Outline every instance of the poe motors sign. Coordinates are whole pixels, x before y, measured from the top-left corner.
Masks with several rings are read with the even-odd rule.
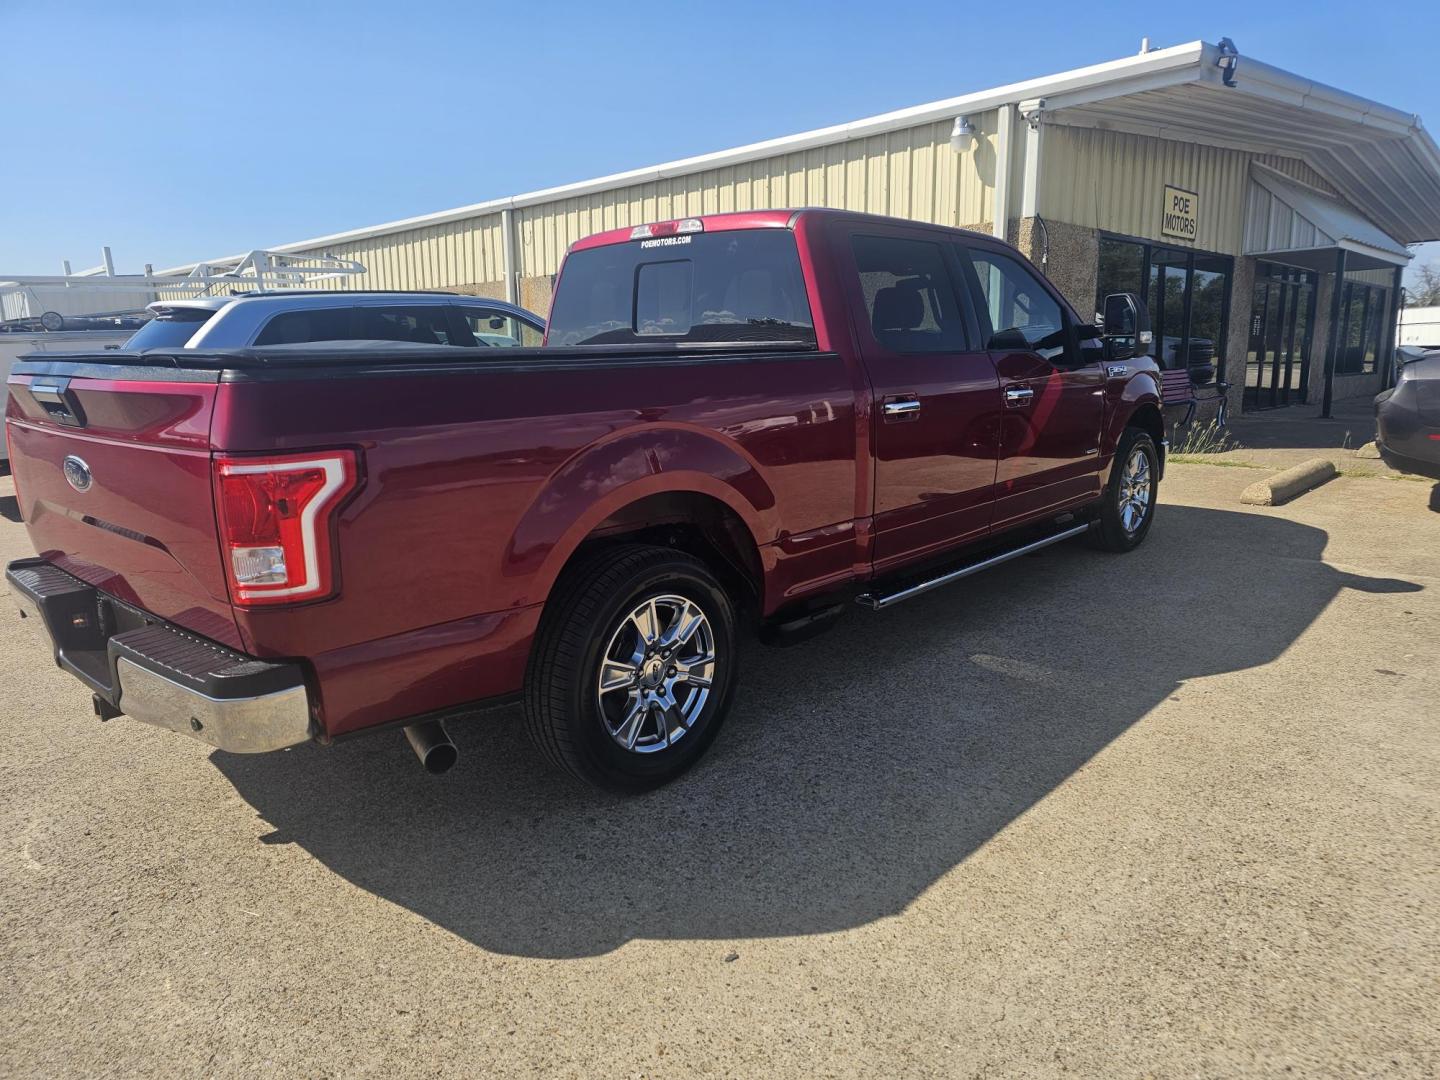
[[[1198,234],[1198,211],[1199,201],[1198,194],[1179,188],[1166,185],[1164,191],[1161,232],[1162,236],[1194,242]]]

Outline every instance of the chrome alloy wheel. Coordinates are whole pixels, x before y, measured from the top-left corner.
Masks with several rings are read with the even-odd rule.
[[[1119,488],[1119,515],[1122,526],[1128,535],[1134,535],[1141,527],[1149,512],[1154,489],[1149,458],[1142,448],[1136,447],[1130,454],[1121,477]]]
[[[597,682],[597,702],[606,731],[625,751],[649,753],[666,749],[686,734],[700,716],[709,697],[715,673],[716,654],[715,637],[707,617],[696,603],[679,595],[663,595],[643,601],[620,622],[602,655]]]

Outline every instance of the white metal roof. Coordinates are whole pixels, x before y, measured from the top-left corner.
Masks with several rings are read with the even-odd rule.
[[[1241,55],[1234,88],[1222,86],[1218,46],[1200,40],[814,130],[583,181],[272,247],[277,252],[303,251],[674,177],[893,131],[1010,104],[1043,101],[1047,120],[1303,157],[1397,239],[1406,243],[1440,239],[1440,151],[1417,117]],[[205,261],[220,265],[243,258],[237,255]],[[191,263],[163,272],[184,273],[197,264]]]

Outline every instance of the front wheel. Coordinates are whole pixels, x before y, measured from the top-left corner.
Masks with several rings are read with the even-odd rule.
[[[1139,428],[1127,428],[1122,435],[1101,504],[1098,521],[1089,534],[1095,547],[1114,552],[1128,552],[1142,543],[1152,524],[1158,491],[1158,451],[1150,435]]]
[[[524,710],[531,739],[550,761],[580,779],[610,790],[638,791],[656,787],[677,777],[696,762],[716,736],[727,711],[736,672],[736,616],[732,602],[705,564],[684,552],[650,546],[626,545],[605,549],[565,573],[553,593],[537,634],[526,679]]]

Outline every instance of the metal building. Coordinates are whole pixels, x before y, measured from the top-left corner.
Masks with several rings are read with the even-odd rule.
[[[1240,55],[1226,40],[1185,44],[818,130],[624,173],[280,246],[279,251],[358,259],[368,270],[346,284],[361,288],[442,288],[511,299],[544,314],[561,259],[570,242],[601,230],[698,214],[769,207],[833,206],[979,229],[1016,241],[1083,313],[1105,292],[1133,288],[1148,297],[1163,365],[1215,370],[1230,383],[1230,405],[1251,409],[1372,394],[1379,389],[1392,342],[1398,286],[1410,244],[1440,238],[1440,151],[1416,117]]]

